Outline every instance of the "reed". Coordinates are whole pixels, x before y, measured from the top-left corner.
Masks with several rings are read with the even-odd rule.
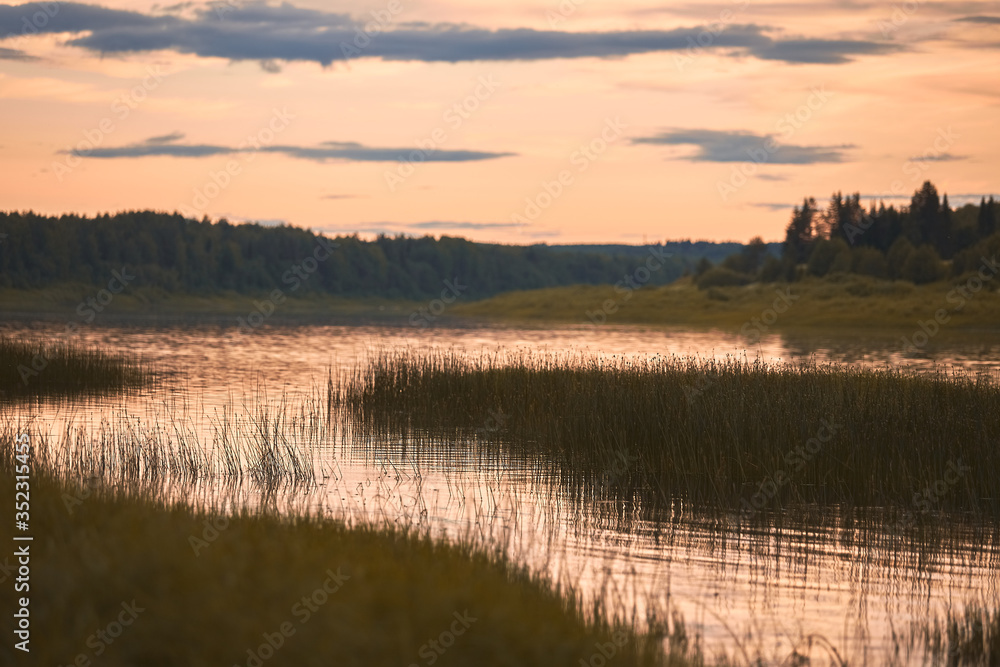
[[[557,463],[569,477],[630,492],[641,489],[666,501],[681,499],[698,507],[743,510],[744,514],[810,504],[897,508],[891,520],[908,527],[940,511],[1000,515],[1000,448],[1000,387],[993,376],[941,373],[921,377],[901,370],[811,365],[774,365],[742,359],[706,360],[658,357],[642,360],[539,356],[526,353],[469,358],[447,353],[424,355],[385,352],[338,386],[331,395],[355,424],[356,437],[417,436],[477,438],[508,454],[545,457]]]
[[[90,347],[75,343],[45,341],[40,339],[22,340],[0,337],[0,399],[18,399],[48,397],[63,397],[114,392],[142,387],[154,380],[154,372],[136,355],[120,352],[109,352],[96,347]]]
[[[577,665],[611,649],[616,665],[693,664],[678,652],[665,658],[661,641],[670,626],[661,622],[655,631],[641,635],[598,605],[585,609],[578,595],[507,559],[499,552],[468,541],[448,542],[416,531],[375,525],[352,526],[304,511],[281,517],[265,509],[197,507],[98,485],[85,500],[67,506],[62,499],[75,489],[48,469],[49,460],[35,457],[31,475],[31,616],[33,664],[172,665],[364,665],[373,667],[436,663],[443,665]],[[13,442],[9,433],[0,437],[0,494],[13,498]],[[104,633],[110,643],[95,634],[120,618],[124,604],[141,610],[127,627]],[[0,606],[16,609],[14,586],[0,586]],[[11,638],[16,619],[8,613],[0,624]],[[12,522],[0,526],[0,540],[11,541]],[[9,642],[0,654],[13,661]]]
[[[136,488],[158,482],[181,483],[199,480],[226,482],[248,480],[261,487],[283,484],[315,484],[317,476],[318,450],[325,445],[330,437],[326,420],[321,417],[319,405],[307,400],[292,408],[281,401],[274,405],[262,400],[241,411],[228,407],[206,422],[157,413],[140,418],[125,411],[110,412],[98,425],[76,426],[69,422],[60,433],[53,434],[18,424],[10,419],[0,425],[0,439],[13,440],[15,433],[27,432],[34,443],[36,460],[53,474],[66,479],[100,479],[103,483]]]

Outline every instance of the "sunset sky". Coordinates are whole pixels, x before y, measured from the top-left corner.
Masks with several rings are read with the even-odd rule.
[[[794,204],[811,195],[824,202],[835,189],[905,203],[924,180],[931,180],[957,205],[1000,190],[1000,2],[649,2],[641,0],[516,0],[488,5],[460,0],[393,0],[274,3],[228,2],[161,4],[112,0],[99,5],[67,2],[0,5],[0,208],[53,214],[137,209],[178,210],[192,216],[293,224],[333,233],[445,234],[506,243],[640,242],[682,238],[745,241],[755,235],[779,240]]]

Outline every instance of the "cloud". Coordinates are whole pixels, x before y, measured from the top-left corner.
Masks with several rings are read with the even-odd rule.
[[[901,45],[870,40],[776,39],[768,35],[769,28],[752,24],[726,26],[722,31],[703,26],[665,30],[635,30],[611,32],[570,32],[516,28],[491,30],[456,24],[403,23],[384,25],[355,19],[348,15],[295,7],[288,3],[275,6],[257,3],[234,7],[197,9],[192,16],[151,15],[78,3],[59,3],[59,11],[45,25],[37,28],[39,33],[89,33],[72,37],[69,44],[107,55],[165,50],[205,57],[258,61],[268,71],[275,71],[278,61],[310,61],[326,66],[350,58],[377,58],[394,61],[453,62],[484,61],[531,61],[558,58],[612,58],[644,53],[688,51],[692,44],[702,44],[706,31],[712,37],[706,48],[732,56],[747,56],[793,63],[841,64],[861,55],[880,55],[902,50]],[[24,17],[42,9],[40,2],[16,6],[0,6],[0,35],[18,30]]]
[[[917,156],[908,158],[910,161],[919,162],[941,162],[958,161],[968,159],[968,156],[960,156],[949,153],[943,153],[939,154],[934,154]]]
[[[319,162],[330,160],[341,160],[359,162],[394,162],[402,160],[433,162],[462,162],[486,160],[516,155],[515,153],[462,150],[427,150],[416,148],[374,148],[351,142],[326,142],[315,147],[284,145],[265,146],[255,149],[246,146],[234,147],[206,144],[180,144],[176,142],[185,136],[177,132],[150,138],[140,142],[116,147],[98,147],[85,150],[71,150],[72,155],[102,159],[138,158],[143,157],[203,157],[255,152],[283,154],[294,158]]]
[[[0,60],[30,61],[39,60],[37,58],[17,49],[4,48],[0,47]]]
[[[416,229],[449,229],[453,230],[460,229],[473,230],[496,229],[509,229],[522,227],[523,223],[485,223],[463,222],[423,222],[407,225],[411,228]]]
[[[954,19],[957,22],[961,22],[985,24],[1000,24],[1000,17],[992,16],[979,15],[977,16],[970,16]]]
[[[174,142],[183,139],[185,135],[179,132],[174,132],[172,133],[148,138],[142,143],[149,144],[162,144]]]
[[[756,208],[762,208],[773,211],[779,211],[793,208],[794,204],[758,202],[760,203],[750,203],[749,206]]]
[[[696,145],[699,151],[686,159],[701,162],[763,162],[775,164],[810,164],[843,162],[845,158],[844,150],[855,147],[851,145],[827,146],[802,146],[778,144],[773,135],[762,135],[741,131],[723,131],[697,129],[668,131],[657,135],[632,139],[632,144],[677,145]]]

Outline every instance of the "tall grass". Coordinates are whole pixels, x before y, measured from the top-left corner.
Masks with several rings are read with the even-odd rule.
[[[757,510],[757,504],[773,509],[810,503],[905,508],[901,523],[942,509],[1000,516],[1000,388],[993,377],[941,373],[933,377],[911,375],[899,370],[807,365],[777,366],[731,358],[722,361],[658,357],[646,360],[574,358],[521,354],[470,359],[448,353],[425,355],[384,353],[330,392],[355,423],[358,437],[388,432],[474,433],[508,452],[545,456],[564,464],[570,475],[620,487],[651,489],[664,500],[682,498],[699,506]]]
[[[77,656],[102,665],[320,665],[393,666],[434,662],[441,665],[576,665],[612,648],[615,665],[691,665],[695,657],[685,642],[667,658],[660,641],[666,636],[686,637],[682,627],[653,618],[652,631],[640,635],[631,624],[609,615],[600,604],[585,608],[578,594],[506,559],[499,551],[468,541],[451,542],[399,528],[345,524],[307,511],[283,516],[247,509],[219,514],[216,508],[173,503],[100,485],[83,501],[64,505],[64,498],[75,491],[47,467],[53,461],[37,456],[31,474],[31,616],[33,664],[83,664]],[[13,498],[13,430],[0,435],[0,493]],[[120,617],[123,602],[143,609],[136,619],[107,642],[93,637]],[[318,592],[331,572],[347,576],[334,593]],[[16,609],[14,586],[0,586],[0,606]],[[459,635],[441,636],[455,629],[457,617],[473,618]],[[0,649],[0,663],[16,662],[10,643]],[[11,638],[16,620],[8,613],[0,624]],[[11,541],[12,521],[0,526],[0,540]],[[285,623],[291,632],[276,636]]]
[[[10,420],[0,425],[0,438],[12,439],[15,433],[28,432],[35,444],[35,459],[54,474],[67,479],[99,479],[136,488],[154,482],[184,483],[199,480],[226,482],[248,480],[264,487],[280,483],[309,484],[316,482],[318,450],[328,444],[330,436],[327,420],[323,418],[319,405],[307,400],[294,408],[283,403],[269,404],[262,400],[251,407],[247,406],[241,411],[228,407],[205,423],[158,413],[142,419],[123,411],[109,414],[96,426],[74,426],[70,421],[61,433],[53,434],[17,425]]]
[[[155,379],[152,370],[135,355],[119,352],[110,352],[97,348],[71,343],[36,340],[17,340],[0,336],[0,399],[12,399],[104,393],[141,387]]]

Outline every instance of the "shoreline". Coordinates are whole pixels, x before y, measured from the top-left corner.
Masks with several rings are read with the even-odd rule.
[[[428,308],[426,303],[380,298],[345,298],[327,295],[288,298],[274,304],[266,294],[249,295],[232,292],[207,295],[177,294],[141,290],[118,295],[98,314],[85,301],[99,290],[93,286],[71,285],[34,290],[0,289],[0,322],[57,321],[85,325],[99,317],[103,322],[200,322],[229,323],[235,326],[307,323],[412,325],[417,329],[439,326],[525,325],[640,326],[722,331],[752,341],[769,334],[806,335],[862,334],[876,338],[919,335],[934,337],[1000,336],[1000,291],[983,291],[963,299],[952,281],[923,285],[846,276],[841,279],[697,289],[688,277],[669,285],[625,291],[610,285],[585,285],[510,292],[476,301],[455,302],[423,327],[412,323],[413,316]]]

